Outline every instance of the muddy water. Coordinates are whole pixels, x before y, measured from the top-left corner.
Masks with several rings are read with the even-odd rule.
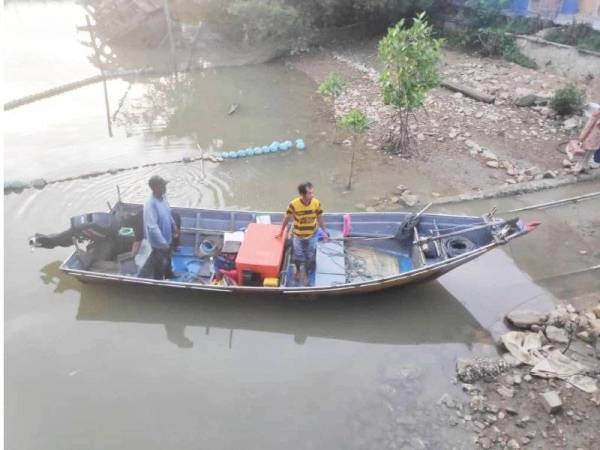
[[[592,202],[561,212],[544,212],[545,228],[502,251],[496,251],[432,283],[370,296],[307,302],[284,299],[239,298],[114,286],[83,285],[59,272],[58,266],[71,250],[29,251],[26,238],[35,232],[62,231],[71,215],[106,208],[106,201],[114,202],[117,183],[127,201],[143,201],[148,193],[145,182],[153,172],[169,178],[170,203],[183,206],[228,207],[274,210],[283,209],[299,179],[312,179],[325,206],[332,210],[351,209],[356,202],[388,190],[400,181],[423,193],[443,187],[443,180],[426,181],[415,172],[400,172],[382,159],[360,157],[353,189],[345,193],[350,149],[330,144],[334,130],[311,81],[278,63],[252,67],[221,69],[167,79],[149,78],[108,83],[113,115],[127,91],[127,95],[115,118],[113,139],[107,136],[102,88],[98,84],[5,113],[5,177],[9,179],[53,178],[198,154],[196,144],[207,151],[221,139],[226,150],[268,143],[275,139],[304,137],[309,150],[216,164],[177,164],[145,168],[53,185],[43,190],[5,196],[5,427],[7,447],[15,449],[290,448],[470,448],[471,437],[449,423],[448,416],[435,403],[443,393],[460,394],[451,382],[456,357],[471,354],[493,354],[493,338],[501,328],[502,314],[519,305],[548,305],[563,292],[580,294],[596,290],[595,278],[555,283],[553,276],[593,264],[598,258],[597,219]],[[43,15],[61,18],[43,23],[55,29],[55,36],[70,36],[81,12],[72,3],[9,3],[4,20],[29,43],[35,26],[16,27]],[[16,57],[29,51],[47,54],[44,45],[29,47],[11,49],[12,72],[6,74],[8,84],[25,80],[18,92],[31,93],[40,86],[20,73],[45,70],[39,57],[23,62]],[[66,38],[63,44],[75,74],[94,70]],[[505,209],[542,201],[549,193],[499,203]],[[452,210],[482,214],[490,204],[470,204]],[[240,103],[239,111],[229,117],[226,113],[230,103]],[[571,236],[571,247],[555,245],[566,235]],[[552,195],[572,194],[576,187]],[[575,227],[587,227],[581,238]]]

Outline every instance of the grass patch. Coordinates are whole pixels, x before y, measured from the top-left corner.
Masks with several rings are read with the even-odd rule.
[[[336,98],[342,94],[344,90],[345,86],[345,82],[339,74],[331,72],[328,77],[319,87],[317,91],[320,95]]]

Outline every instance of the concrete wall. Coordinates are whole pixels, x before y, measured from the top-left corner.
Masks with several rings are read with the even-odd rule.
[[[600,53],[582,51],[578,50],[574,47],[545,41],[539,37],[533,36],[515,36],[519,47],[523,53],[534,60],[544,72],[550,72],[570,79],[574,81],[583,82],[589,87],[588,91],[591,95],[592,101],[600,102]]]

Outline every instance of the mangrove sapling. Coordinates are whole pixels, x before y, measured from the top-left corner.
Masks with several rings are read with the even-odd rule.
[[[352,148],[352,153],[351,157],[349,178],[347,188],[347,190],[351,190],[355,157],[355,153],[357,146],[362,145],[362,138],[359,139],[368,128],[369,124],[367,117],[363,112],[357,109],[354,109],[342,117],[340,121],[341,126],[352,132],[354,142]]]
[[[387,34],[379,43],[379,58],[385,67],[380,76],[380,83],[385,104],[394,106],[397,111],[398,127],[390,130],[385,149],[396,154],[408,155],[411,147],[410,122],[416,120],[414,111],[423,106],[428,91],[439,85],[440,81],[439,69],[442,40],[434,38],[432,29],[425,19],[425,14],[421,13],[414,18],[410,27],[406,27],[404,19],[388,30]]]

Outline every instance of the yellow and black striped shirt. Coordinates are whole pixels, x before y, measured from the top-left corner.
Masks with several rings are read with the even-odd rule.
[[[286,214],[291,214],[294,220],[293,235],[302,238],[309,238],[316,232],[318,223],[317,222],[317,217],[321,215],[323,212],[321,204],[319,200],[314,197],[308,205],[303,204],[301,197],[297,197],[289,203]]]

